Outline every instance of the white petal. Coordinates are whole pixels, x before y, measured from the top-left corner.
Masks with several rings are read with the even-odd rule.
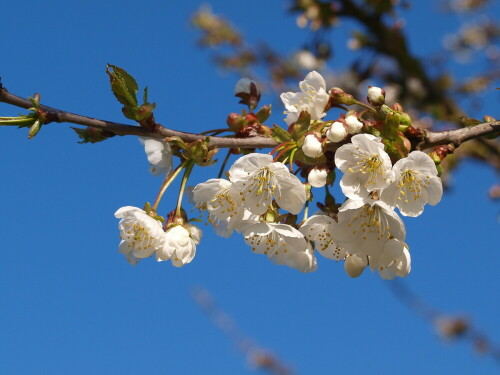
[[[266,154],[252,153],[238,158],[232,166],[229,171],[229,177],[231,182],[241,181],[247,179],[249,175],[254,172],[267,166],[273,162],[273,156]]]

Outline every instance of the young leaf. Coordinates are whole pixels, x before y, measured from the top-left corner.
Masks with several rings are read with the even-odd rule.
[[[138,91],[138,87],[137,83],[133,77],[123,69],[114,65],[107,64],[106,71],[110,79],[111,88],[117,100],[121,103],[126,107],[136,107],[138,103],[136,95]]]

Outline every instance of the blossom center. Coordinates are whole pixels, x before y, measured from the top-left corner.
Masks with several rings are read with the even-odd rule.
[[[366,205],[354,215],[349,222],[348,227],[353,227],[352,233],[358,235],[360,230],[361,237],[364,241],[369,236],[375,235],[377,240],[388,239],[390,238],[390,228],[387,222],[381,214],[379,206],[368,206]]]
[[[141,224],[136,222],[130,223],[124,222],[124,228],[125,240],[131,245],[138,250],[151,248],[153,245],[153,239],[150,234],[146,227],[142,226]]]
[[[383,176],[385,173],[383,162],[379,155],[375,154],[369,155],[358,154],[357,157],[359,160],[351,167],[347,170],[352,173],[360,173],[367,176],[366,184],[370,184],[375,182],[377,175]]]
[[[417,171],[408,169],[402,172],[397,185],[399,189],[399,195],[397,199],[406,203],[408,203],[411,196],[414,200],[418,200],[422,194],[422,190],[428,187],[430,182],[429,176],[423,176]]]

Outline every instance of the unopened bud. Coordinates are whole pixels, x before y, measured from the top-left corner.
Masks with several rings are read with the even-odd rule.
[[[351,135],[359,133],[363,127],[363,123],[359,120],[357,116],[353,115],[350,115],[345,118],[345,120],[347,131]]]
[[[228,126],[232,131],[237,132],[244,124],[244,120],[243,116],[237,113],[231,113],[227,116],[226,122]]]
[[[236,84],[234,88],[234,94],[237,95],[241,93],[248,94],[250,94],[251,90],[251,83],[256,83],[250,79],[245,77],[246,78],[241,78]]]
[[[264,105],[256,114],[257,118],[260,123],[264,123],[269,117],[271,114],[272,105]]]
[[[330,106],[335,105],[352,105],[357,103],[357,102],[352,95],[345,92],[342,89],[334,87],[336,88],[332,88],[329,92],[330,99],[329,100],[329,104]]]
[[[328,130],[326,134],[327,138],[331,141],[336,143],[342,141],[346,138],[348,133],[343,123],[339,122],[340,121],[335,121]]]
[[[311,186],[319,188],[325,186],[326,184],[327,179],[328,175],[328,171],[325,169],[320,169],[316,167],[309,172],[308,177],[308,182]]]
[[[347,274],[352,278],[356,278],[361,275],[368,264],[367,256],[361,257],[355,254],[351,254],[346,257],[344,264],[344,268]]]
[[[494,122],[497,120],[491,116],[487,115],[484,115],[483,118],[483,120],[485,123]]]
[[[251,111],[256,108],[260,99],[261,94],[257,87],[256,83],[248,78],[242,78],[236,83],[234,90],[235,95],[241,99],[239,103],[247,105]]]
[[[367,97],[367,101],[368,99],[369,103],[375,106],[382,106],[385,102],[385,95],[386,95],[385,91],[381,88],[373,86],[368,86]]]
[[[40,120],[37,119],[30,128],[28,135],[28,139],[31,139],[36,136],[39,131],[41,127],[41,123]]]
[[[304,143],[303,142],[302,150],[306,156],[313,158],[315,158],[319,156],[323,153],[323,149],[322,144],[318,138],[315,134],[309,134],[305,136]]]
[[[401,104],[399,103],[394,103],[392,106],[392,110],[396,111],[397,112],[403,112],[403,108]]]

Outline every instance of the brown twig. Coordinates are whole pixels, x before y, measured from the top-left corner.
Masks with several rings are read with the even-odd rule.
[[[244,335],[239,329],[235,321],[217,305],[214,299],[207,289],[200,286],[193,289],[191,294],[193,299],[199,306],[202,310],[218,328],[223,331],[236,347],[246,356],[248,361],[257,369],[266,371],[270,374],[279,375],[293,375],[292,370],[285,366],[280,359],[263,348],[258,346],[254,341]]]
[[[455,316],[444,313],[432,307],[408,288],[402,280],[395,279],[385,283],[397,299],[404,304],[414,312],[432,325],[441,338],[447,340],[460,340],[468,341],[478,353],[490,356],[500,363],[500,348],[496,345],[482,332],[475,328],[471,321],[464,316]]]
[[[123,136],[127,135],[144,136],[158,138],[179,137],[186,142],[192,142],[206,139],[205,135],[191,133],[179,131],[160,126],[153,130],[121,123],[112,122],[72,113],[42,105],[39,107],[46,112],[48,119],[52,122],[64,123],[64,122],[103,129],[114,134]],[[500,121],[495,121],[465,128],[439,132],[426,131],[423,136],[423,140],[419,143],[418,148],[423,149],[434,146],[453,143],[456,147],[465,141],[484,136],[498,134],[500,133]],[[239,138],[231,138],[212,136],[210,139],[210,146],[222,148],[272,148],[278,145],[276,141],[270,138],[263,137]],[[8,104],[27,109],[33,107],[30,101],[12,94],[0,85],[0,101]]]

